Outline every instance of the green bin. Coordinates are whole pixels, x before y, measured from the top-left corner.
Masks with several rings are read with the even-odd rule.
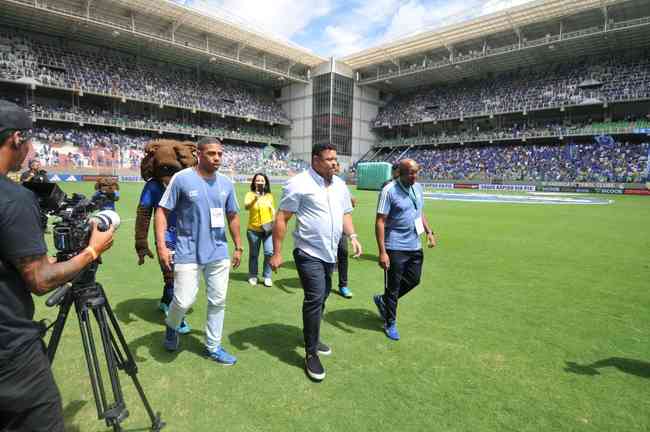
[[[382,184],[391,178],[392,164],[385,162],[366,162],[357,164],[357,189],[370,190],[381,190]]]

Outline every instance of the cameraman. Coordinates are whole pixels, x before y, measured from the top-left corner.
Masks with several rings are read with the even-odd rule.
[[[47,249],[40,226],[40,211],[33,193],[8,179],[7,172],[18,170],[32,147],[30,133],[32,122],[25,110],[12,103],[0,100],[0,239],[0,347],[0,431],[63,431],[63,418],[60,394],[53,378],[45,351],[42,326],[33,321],[34,305],[31,294],[42,295],[67,282],[112,245],[114,228],[102,233],[94,226],[88,247],[68,261],[57,263],[46,255]]]
[[[48,182],[47,173],[46,171],[41,169],[40,161],[33,159],[29,162],[29,170],[23,172],[20,178],[20,182],[34,182],[43,183]]]

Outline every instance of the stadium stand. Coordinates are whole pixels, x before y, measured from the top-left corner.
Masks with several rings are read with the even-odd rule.
[[[645,52],[642,56],[630,58],[620,56],[606,59],[584,60],[577,62],[546,67],[536,67],[500,75],[494,78],[434,87],[426,90],[395,97],[382,109],[374,122],[374,127],[391,126],[506,113],[541,110],[566,106],[594,105],[640,99],[650,99],[650,57]]]
[[[534,145],[519,144],[513,145],[452,146],[447,148],[417,147],[408,147],[397,152],[386,149],[372,161],[385,160],[391,162],[398,158],[412,158],[422,166],[421,177],[428,180],[524,181],[599,182],[641,182],[646,180],[646,170],[650,146],[647,142],[641,144],[616,141],[608,135],[591,142],[577,141],[564,144]]]
[[[24,35],[3,31],[0,35],[0,79],[11,81],[33,82],[41,85],[69,89],[81,89],[85,92],[113,96],[119,96],[140,101],[251,119],[275,123],[289,124],[288,118],[279,105],[271,100],[265,99],[239,83],[216,76],[205,76],[198,79],[193,71],[176,67],[162,67],[137,61],[133,57],[107,49],[96,51],[67,50],[61,47],[36,41]]]
[[[150,135],[89,128],[44,128],[34,129],[34,137],[35,159],[39,160],[43,166],[63,169],[95,167],[100,168],[127,168],[138,170],[143,154],[144,145],[149,141],[159,137],[154,134]],[[286,148],[266,148],[261,146],[227,143],[221,169],[232,174],[249,175],[261,170],[273,175],[285,176],[306,169],[306,164],[302,161],[293,160]]]

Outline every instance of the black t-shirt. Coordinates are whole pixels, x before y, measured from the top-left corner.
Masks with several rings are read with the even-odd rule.
[[[12,260],[19,257],[45,255],[47,251],[40,222],[40,210],[34,194],[24,187],[13,182],[7,177],[0,174],[0,360],[8,359],[27,344],[40,338],[40,326],[33,321],[34,305],[30,291],[13,265]]]

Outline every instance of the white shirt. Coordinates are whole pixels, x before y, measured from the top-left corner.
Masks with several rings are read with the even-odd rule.
[[[296,227],[293,233],[295,247],[300,249],[309,255],[329,263],[336,263],[338,244],[342,234],[343,226],[343,216],[352,212],[352,205],[349,191],[345,182],[336,176],[332,178],[330,185],[326,186],[325,181],[312,167],[292,178],[284,186],[279,209],[296,214],[297,220]]]

